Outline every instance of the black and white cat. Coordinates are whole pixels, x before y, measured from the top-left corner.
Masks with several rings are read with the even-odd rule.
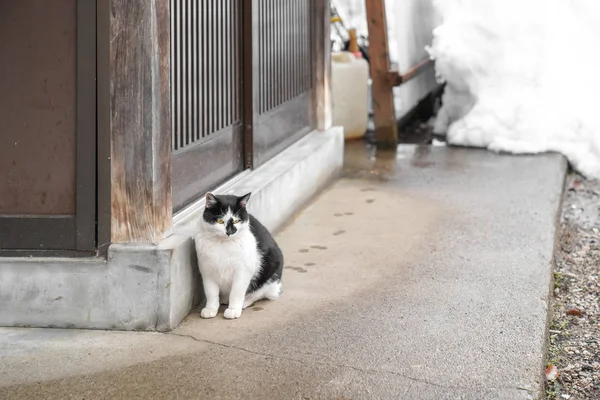
[[[195,242],[199,267],[206,297],[206,305],[201,312],[201,318],[212,318],[216,316],[220,304],[227,304],[228,308],[224,311],[224,317],[230,319],[240,318],[243,309],[262,299],[274,300],[280,296],[283,265],[283,257],[282,252],[269,232],[256,218],[248,213],[246,207],[250,193],[240,197],[229,195],[215,195],[206,193],[206,204],[201,225],[201,232],[196,235]]]

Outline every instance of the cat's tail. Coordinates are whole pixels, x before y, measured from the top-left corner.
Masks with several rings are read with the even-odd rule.
[[[271,300],[275,300],[279,298],[282,292],[282,288],[281,281],[270,281],[266,283],[258,289],[246,295],[244,303],[243,308],[247,308],[253,304],[257,301],[265,299]]]

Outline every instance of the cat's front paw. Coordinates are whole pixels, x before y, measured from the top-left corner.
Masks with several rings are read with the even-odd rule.
[[[224,318],[229,319],[235,319],[240,318],[242,313],[242,309],[239,309],[227,308],[224,313]]]
[[[214,318],[217,314],[218,313],[218,309],[208,308],[203,308],[201,311],[201,317],[206,319],[210,318]]]

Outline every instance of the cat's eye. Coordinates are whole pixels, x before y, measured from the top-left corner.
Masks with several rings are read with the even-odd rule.
[[[223,219],[219,219],[218,218],[217,223],[222,224],[224,224],[224,220]]]
[[[236,224],[240,222],[240,220],[238,219],[236,220],[234,220],[234,224]]]

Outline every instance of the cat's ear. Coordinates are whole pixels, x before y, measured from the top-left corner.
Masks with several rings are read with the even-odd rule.
[[[243,196],[238,198],[238,203],[240,207],[245,208],[251,195],[251,192]]]
[[[208,192],[207,194],[206,192],[205,201],[206,207],[209,208],[213,207],[218,203],[218,199],[212,193]]]

